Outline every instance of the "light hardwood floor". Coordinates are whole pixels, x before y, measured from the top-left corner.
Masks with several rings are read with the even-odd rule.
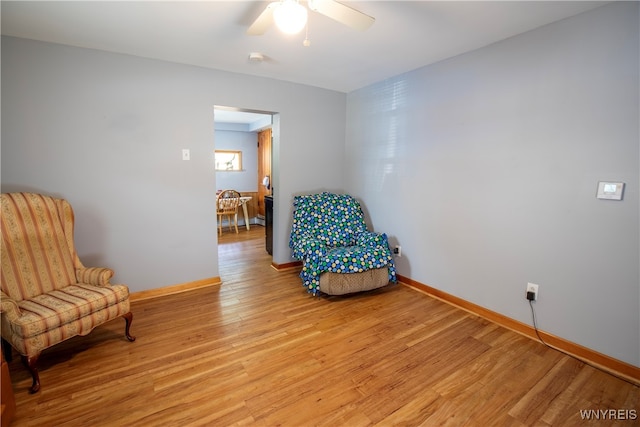
[[[264,250],[264,228],[255,225],[250,232],[224,233],[219,246],[221,285],[133,303],[134,321],[131,328],[138,341],[130,344],[124,337],[124,320],[119,319],[44,352],[40,359],[42,390],[29,396],[30,377],[15,356],[10,368],[18,409],[12,426],[386,426],[451,425],[564,426],[639,425],[638,419],[582,421],[580,410],[623,410],[615,415],[639,416],[640,389],[520,335],[402,285],[346,297],[310,297],[300,285],[296,270],[277,272],[270,265],[271,259]]]

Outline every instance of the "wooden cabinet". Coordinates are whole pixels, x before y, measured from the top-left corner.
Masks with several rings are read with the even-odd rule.
[[[266,240],[265,244],[266,246],[266,250],[271,256],[273,251],[273,196],[264,196],[265,214],[265,232]]]

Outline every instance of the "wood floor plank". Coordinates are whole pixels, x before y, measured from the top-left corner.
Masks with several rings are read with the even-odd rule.
[[[529,339],[401,284],[349,296],[310,296],[301,285],[297,269],[276,272],[264,247],[264,228],[257,226],[221,235],[219,249],[221,284],[132,303],[134,344],[124,339],[124,322],[120,319],[101,326],[85,337],[77,337],[45,351],[40,358],[41,391],[35,395],[27,394],[31,379],[17,357],[9,364],[17,405],[13,426],[338,426],[429,426],[433,425],[508,426],[634,426],[639,420],[581,420],[580,411],[594,409],[639,410],[639,388]]]
[[[575,378],[584,366],[582,362],[569,358],[563,358],[559,363],[555,364],[518,402],[509,412],[510,415],[526,424],[531,424],[536,420],[541,419],[548,407],[569,385]]]

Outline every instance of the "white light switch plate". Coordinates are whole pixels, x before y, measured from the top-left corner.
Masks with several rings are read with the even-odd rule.
[[[597,197],[598,199],[613,200],[622,200],[623,192],[625,183],[621,182],[616,182],[600,181],[598,184]]]

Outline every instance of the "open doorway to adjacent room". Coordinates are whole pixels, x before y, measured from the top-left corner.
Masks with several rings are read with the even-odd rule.
[[[221,278],[229,266],[251,261],[244,256],[247,252],[247,245],[256,250],[264,250],[265,254],[271,254],[269,242],[271,227],[269,213],[265,204],[265,196],[269,197],[273,194],[272,179],[272,147],[274,119],[275,112],[253,110],[224,106],[214,106],[214,163],[216,178],[216,195],[225,190],[237,190],[242,197],[242,204],[238,209],[238,234],[235,230],[235,224],[226,217],[222,217],[222,230],[220,234],[218,215],[215,219],[218,232],[218,245],[219,265]]]

